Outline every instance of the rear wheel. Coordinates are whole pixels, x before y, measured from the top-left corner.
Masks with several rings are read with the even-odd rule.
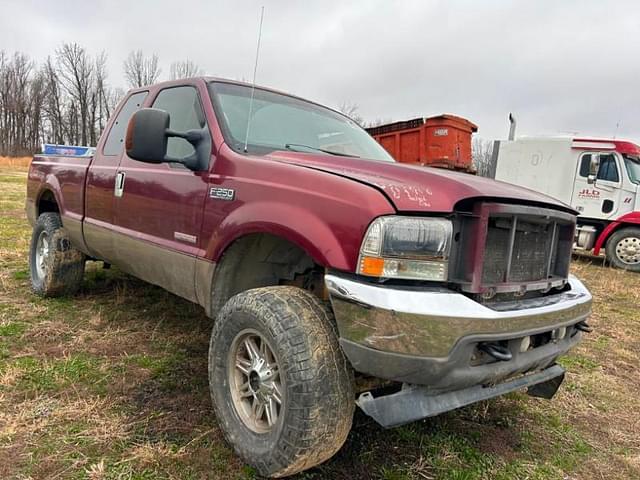
[[[34,292],[43,296],[57,296],[73,294],[79,289],[84,275],[85,255],[72,246],[67,234],[63,227],[59,214],[54,212],[46,212],[39,216],[33,230],[29,255],[31,283]]]
[[[261,475],[279,477],[293,474],[328,460],[341,447],[350,431],[354,409],[353,373],[339,345],[332,315],[317,298],[305,291],[294,287],[282,286],[252,289],[236,295],[227,302],[216,319],[212,332],[209,357],[209,376],[211,393],[217,418],[227,440],[243,460],[257,469]]]
[[[630,270],[636,272],[640,272],[640,228],[632,227],[628,227],[616,231],[611,235],[607,241],[605,250],[608,261],[613,265],[618,268]]]

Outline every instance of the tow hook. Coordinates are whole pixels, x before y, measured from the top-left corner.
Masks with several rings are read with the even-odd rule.
[[[509,361],[512,359],[512,355],[511,351],[507,348],[497,344],[493,343],[478,343],[478,349],[486,353],[491,356],[497,360],[502,361]]]
[[[594,330],[593,329],[590,325],[588,325],[586,321],[581,321],[576,324],[575,323],[575,328],[581,332],[590,333]]]

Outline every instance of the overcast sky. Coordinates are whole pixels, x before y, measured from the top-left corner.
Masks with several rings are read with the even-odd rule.
[[[232,78],[251,79],[261,4],[266,6],[257,83],[283,90],[335,107],[345,101],[356,103],[366,121],[378,118],[399,120],[448,112],[463,116],[479,125],[479,135],[489,139],[506,137],[508,111],[516,113],[519,135],[576,133],[627,138],[640,142],[640,120],[636,118],[640,105],[640,1],[391,1],[232,0],[228,1],[154,0],[58,0],[54,1],[0,0],[0,48],[8,52],[20,50],[41,61],[63,42],[78,42],[93,54],[104,50],[109,56],[109,83],[125,87],[121,64],[130,50],[159,54],[164,78],[168,78],[170,62],[190,57],[208,74]]]

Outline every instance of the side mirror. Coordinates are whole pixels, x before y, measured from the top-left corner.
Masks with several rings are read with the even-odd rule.
[[[135,112],[130,119],[127,130],[125,145],[127,155],[131,158],[140,161],[150,163],[161,163],[165,161],[167,150],[167,131],[169,127],[170,117],[168,113],[162,110],[149,108],[144,108]]]
[[[179,163],[192,170],[196,171],[207,170],[211,153],[211,139],[206,126],[199,130],[191,130],[184,132],[179,132],[169,129],[170,121],[170,114],[162,109],[144,108],[133,113],[128,125],[125,144],[127,155],[131,158],[142,162],[158,164],[163,163]],[[176,137],[181,138],[193,145],[195,153],[186,158],[173,158],[167,157],[168,137]]]
[[[592,155],[589,167],[589,174],[587,180],[589,184],[595,184],[600,164],[600,160],[598,155]]]

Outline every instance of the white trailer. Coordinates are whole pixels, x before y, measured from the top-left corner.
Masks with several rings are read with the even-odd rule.
[[[599,255],[603,246],[609,262],[614,266],[640,272],[640,147],[630,142],[611,139],[556,137],[523,137],[515,140],[497,141],[494,148],[495,172],[496,179],[528,188],[550,195],[573,207],[579,214],[574,247]]]

